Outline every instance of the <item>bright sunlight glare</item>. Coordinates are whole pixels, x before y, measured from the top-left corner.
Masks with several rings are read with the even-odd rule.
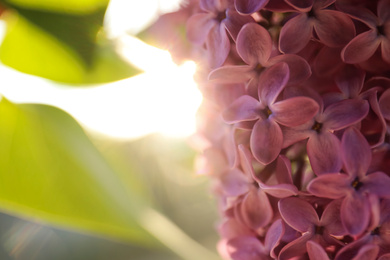
[[[76,118],[82,125],[96,132],[118,138],[137,138],[152,133],[159,133],[173,137],[187,137],[195,132],[195,114],[202,100],[202,97],[193,79],[196,67],[194,62],[189,61],[180,66],[176,65],[172,60],[169,52],[158,49],[130,36],[124,36],[123,31],[121,36],[114,35],[119,42],[118,50],[127,59],[145,72],[137,76],[119,81],[93,87],[66,87],[41,78],[20,73],[7,67],[0,65],[0,75],[2,75],[2,83],[0,87],[0,94],[14,102],[25,103],[38,103],[54,105],[66,111]],[[3,24],[0,28],[0,36],[5,32]],[[113,13],[122,8],[118,5],[115,10],[111,8]],[[121,1],[122,5],[126,3],[130,7],[130,1]],[[138,12],[138,19],[141,20],[142,12]],[[111,4],[120,2],[120,0],[113,0]],[[154,1],[161,5],[164,1]],[[170,1],[173,5],[179,1]],[[115,17],[115,13],[110,16]],[[115,34],[120,34],[118,30]]]

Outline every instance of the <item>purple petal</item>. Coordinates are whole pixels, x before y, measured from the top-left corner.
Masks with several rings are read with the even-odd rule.
[[[377,10],[378,16],[378,18],[382,21],[386,21],[390,20],[390,1],[388,0],[382,0],[378,2]]]
[[[282,28],[280,33],[279,44],[279,48],[281,52],[286,53],[296,53],[303,49],[309,41],[312,34],[313,28],[313,24],[309,20],[306,14],[300,14],[288,21]],[[299,37],[296,36],[299,35]]]
[[[341,219],[344,226],[348,232],[352,235],[358,235],[362,233],[367,227],[369,223],[370,217],[370,206],[368,201],[366,197],[356,192],[352,192],[347,196],[345,197],[341,206]]]
[[[338,87],[343,93],[346,97],[353,98],[357,97],[361,91],[363,87],[365,76],[365,71],[354,66],[345,66],[344,70],[335,77],[335,81]]]
[[[252,67],[247,65],[238,66],[234,66],[230,65],[231,66],[224,66],[216,69],[210,72],[209,76],[209,80],[213,83],[220,84],[227,84],[244,83],[251,79],[254,76]]]
[[[265,248],[269,253],[271,257],[276,258],[276,255],[274,251],[277,246],[278,246],[284,232],[284,228],[281,219],[277,219],[279,220],[274,221],[270,228],[268,230],[265,239],[265,243],[264,241]]]
[[[218,230],[221,236],[226,239],[229,239],[240,236],[248,236],[253,235],[253,231],[252,231],[248,228],[235,219],[233,218],[229,218],[221,224]]]
[[[265,252],[264,246],[262,244],[256,237],[250,236],[242,236],[244,237],[240,237],[234,238],[232,239],[227,242],[227,248],[228,252],[233,260],[255,260],[262,259],[266,254],[267,256],[268,252]]]
[[[282,217],[287,224],[296,230],[303,233],[304,232],[311,231],[312,227],[319,224],[318,216],[314,208],[306,201],[296,197],[285,198],[280,200],[278,206],[279,204],[279,210]]]
[[[275,119],[274,120],[283,125],[290,127],[294,127],[305,123],[313,118],[317,114],[319,107],[317,103],[313,99],[306,97],[295,97],[287,99],[275,103],[269,106],[272,112],[271,116]]]
[[[354,99],[347,99],[332,104],[327,107],[322,115],[323,127],[324,128],[332,130],[339,130],[356,123],[362,120],[368,113],[369,109],[369,105],[366,100]]]
[[[206,40],[206,44],[208,51],[207,51],[209,62],[211,68],[216,68],[222,65],[226,59],[230,51],[230,41],[227,35],[225,27],[220,24],[217,24],[213,27],[212,27]]]
[[[272,46],[272,42],[271,37],[266,29],[256,23],[249,23],[243,26],[237,37],[237,41],[236,45],[237,51],[240,56],[246,63],[251,65],[264,64],[267,62],[271,54]]]
[[[190,17],[187,23],[187,36],[190,41],[194,43],[199,45],[203,44],[206,40],[209,33],[212,27],[216,25],[216,21],[213,20],[213,15],[209,13],[198,13]]]
[[[277,98],[286,85],[288,81],[289,77],[289,72],[288,65],[282,62],[274,65],[270,67],[262,73],[259,78],[259,97],[261,101],[265,104],[269,105],[273,103]]]
[[[251,136],[250,141],[250,145],[253,155],[255,159],[264,164],[268,164],[275,160],[279,154],[281,150],[283,139],[282,132],[279,125],[275,121],[266,119],[268,120],[259,120],[254,126]]]
[[[283,135],[283,148],[285,148],[293,144],[305,139],[309,138],[313,133],[311,129],[314,123],[314,120],[311,120],[306,123],[300,126],[294,128],[282,127]]]
[[[259,10],[265,6],[268,2],[270,0],[235,0],[235,7],[238,12],[242,14],[251,14]]]
[[[344,62],[352,64],[359,63],[367,60],[374,54],[378,47],[380,43],[380,41],[375,30],[369,30],[358,35],[347,44],[341,52],[341,56]]]
[[[355,27],[352,21],[345,13],[332,10],[322,10],[316,13],[316,17],[317,19],[314,25],[314,28],[319,38],[324,45],[331,47],[339,47],[343,46],[349,42],[355,35]]]
[[[313,0],[285,0],[288,4],[292,6],[301,12],[309,12],[313,5]]]
[[[255,230],[259,228],[263,227],[268,224],[271,220],[273,215],[273,211],[271,207],[270,203],[266,194],[260,189],[252,188],[247,194],[243,200],[240,210],[240,215],[244,223],[249,227]]]
[[[260,102],[256,99],[252,97],[247,95],[243,95],[237,99],[224,111],[222,115],[225,122],[230,123],[238,123],[236,122],[255,120],[261,117],[260,116],[259,112],[262,108]]]
[[[390,39],[388,38],[382,40],[381,45],[382,57],[385,62],[390,63]],[[388,34],[389,34],[389,32],[385,32]],[[388,35],[387,37],[389,37]]]
[[[390,253],[386,254],[385,254],[378,258],[378,260],[390,260]]]
[[[306,250],[306,243],[313,238],[313,234],[307,233],[297,239],[284,246],[279,255],[279,256],[278,260],[282,260],[301,259],[299,258],[295,258],[295,257],[304,255],[307,251]]]
[[[333,199],[338,199],[343,197],[347,195],[352,189],[351,185],[350,187],[351,180],[349,176],[345,174],[326,174],[318,177],[314,179],[308,184],[307,189],[310,193],[314,195],[319,197],[323,197]]]
[[[360,131],[353,127],[349,127],[344,133],[342,138],[341,145],[342,156],[345,168],[347,173],[351,176],[357,176],[362,179],[366,174],[369,166],[371,162],[371,150],[369,145],[367,141]]]
[[[225,1],[217,0],[200,0],[199,3],[200,8],[203,10],[210,12],[217,12],[222,10],[224,6]]]
[[[340,171],[342,164],[340,147],[341,147],[339,139],[333,134],[329,132],[323,132],[323,133],[311,135],[308,141],[307,146],[307,153],[313,170],[315,174],[320,175],[326,173],[335,173]]]
[[[363,183],[364,190],[368,190],[371,194],[375,194],[380,197],[385,197],[390,198],[390,177],[384,173],[382,172],[376,172],[369,174],[364,178],[360,181]]]
[[[338,199],[339,200],[334,200],[326,206],[326,207],[321,217],[321,225],[326,227],[330,235],[337,236],[342,236],[347,234],[347,233],[341,221],[340,216],[340,211],[342,200]]]
[[[290,73],[290,77],[289,82],[291,84],[295,84],[303,81],[307,79],[311,76],[311,70],[310,66],[307,62],[306,60],[301,57],[294,54],[285,54],[283,55],[278,55],[271,58],[267,63],[268,66],[273,65],[280,62],[284,62],[288,65]]]
[[[358,254],[351,260],[373,260],[377,259],[379,249],[378,245],[373,244],[369,244],[364,246],[359,250]]]
[[[313,241],[308,241],[306,244],[308,254],[310,259],[323,260],[329,260],[329,258],[322,246],[321,246],[317,243]]]
[[[234,40],[236,40],[239,32],[244,25],[248,23],[255,22],[255,21],[251,16],[247,16],[241,15],[234,10],[230,9],[228,9],[226,14],[227,16],[225,20],[224,19],[224,23],[227,29]]]
[[[223,190],[227,196],[238,196],[248,192],[251,182],[251,181],[244,173],[237,169],[233,169],[224,173],[220,178],[221,183],[223,187]]]
[[[260,188],[261,188],[268,194],[274,197],[279,198],[284,198],[294,196],[298,194],[298,190],[296,186],[292,184],[281,184],[273,185],[259,184]]]
[[[379,100],[379,105],[381,113],[385,119],[390,120],[390,89],[387,89],[381,96]]]
[[[342,248],[340,250],[337,254],[335,258],[335,260],[349,260],[351,259],[357,254],[358,250],[371,242],[371,237],[370,235],[366,235],[353,242],[348,244]]]

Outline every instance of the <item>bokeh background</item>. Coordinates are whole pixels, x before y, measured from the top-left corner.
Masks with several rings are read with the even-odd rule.
[[[126,188],[137,194],[142,194],[142,199],[138,202],[160,213],[162,217],[150,218],[157,223],[150,223],[151,227],[155,226],[163,236],[159,238],[158,245],[130,241],[113,236],[97,235],[84,230],[61,224],[57,225],[51,218],[40,217],[38,213],[28,213],[8,207],[1,208],[0,221],[0,259],[8,260],[97,259],[131,259],[140,260],[153,259],[166,260],[185,259],[178,249],[193,255],[193,259],[217,259],[216,252],[217,235],[215,230],[217,223],[216,204],[210,192],[210,183],[208,177],[197,174],[194,165],[198,152],[194,150],[191,138],[195,131],[195,115],[202,98],[192,78],[196,65],[190,61],[178,65],[173,62],[169,53],[146,44],[134,37],[154,23],[161,14],[178,10],[180,4],[180,0],[150,0],[146,1],[124,0],[110,0],[104,20],[104,32],[108,39],[115,43],[117,53],[138,72],[130,78],[103,83],[91,83],[74,86],[23,73],[9,66],[1,64],[0,69],[1,80],[0,95],[24,109],[23,104],[46,104],[62,109],[76,119],[95,148],[112,170],[128,182]],[[11,185],[2,177],[3,187],[15,188],[15,193],[27,197],[29,191],[24,192],[17,182]],[[9,19],[0,23],[0,36],[4,38],[10,25]],[[0,171],[1,176],[19,167],[11,166]],[[14,164],[29,165],[30,162],[20,160]],[[7,127],[7,118],[0,126]],[[0,5],[13,1],[0,1]],[[13,158],[11,153],[11,159],[18,160],[18,154]],[[170,240],[166,245],[163,239]],[[27,132],[30,124],[26,122]],[[173,250],[169,243],[174,243]],[[51,64],[55,69],[57,64]],[[54,185],[48,181],[47,185]]]

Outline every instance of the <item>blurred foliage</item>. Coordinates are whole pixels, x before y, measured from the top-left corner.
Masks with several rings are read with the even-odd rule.
[[[80,84],[103,83],[122,79],[139,74],[139,70],[123,60],[115,51],[114,43],[106,38],[102,26],[108,0],[69,1],[61,0],[33,0],[0,0],[0,6],[6,10],[1,17],[7,22],[7,31],[0,49],[0,58],[1,62],[22,72],[27,73],[65,83]]]
[[[144,205],[142,199],[142,185],[133,178],[131,186],[125,187],[122,181],[109,166],[87,137],[76,121],[63,111],[50,106],[29,104],[15,105],[3,98],[0,104],[0,163],[0,179],[0,208],[4,211],[19,215],[41,219],[56,225],[73,227],[103,235],[129,240],[136,243],[149,244],[155,240],[137,223],[138,215]]]

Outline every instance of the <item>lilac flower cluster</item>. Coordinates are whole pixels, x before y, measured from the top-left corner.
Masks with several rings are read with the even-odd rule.
[[[197,80],[206,99],[199,112],[198,136],[202,141],[201,170],[210,175],[221,213],[219,253],[226,259],[241,260],[274,259],[353,260],[390,259],[390,143],[389,139],[390,107],[390,0],[194,0],[186,26],[188,38],[192,44],[192,56],[198,64]]]

